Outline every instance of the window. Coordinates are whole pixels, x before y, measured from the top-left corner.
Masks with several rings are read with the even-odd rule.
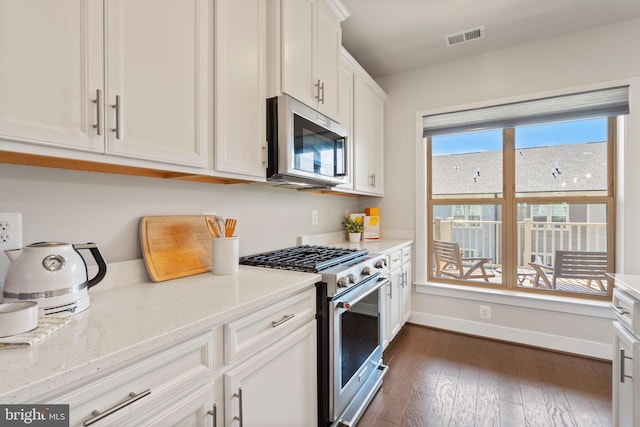
[[[490,107],[480,114],[485,121],[470,120],[470,111],[424,117],[424,133],[427,150],[427,229],[429,233],[428,279],[461,285],[594,298],[610,298],[612,285],[603,274],[614,266],[614,159],[617,115],[628,111],[622,102],[611,102],[617,107],[596,108],[590,113],[573,114],[571,103],[583,104],[585,92],[572,99],[562,98],[563,107],[551,115],[530,112],[519,117],[493,120],[498,107]],[[598,96],[626,97],[626,89],[615,88],[597,93]],[[541,111],[549,110],[548,100]]]

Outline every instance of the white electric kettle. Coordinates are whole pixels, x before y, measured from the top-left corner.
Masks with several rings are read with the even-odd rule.
[[[41,314],[46,315],[67,315],[80,312],[89,307],[90,303],[88,289],[102,280],[106,273],[107,266],[95,243],[73,244],[54,242],[40,242],[31,244],[23,248],[5,251],[11,262],[6,272],[3,295],[7,301],[16,300],[30,300],[37,301]],[[82,249],[89,249],[98,266],[98,272],[93,278],[88,279],[87,267],[84,259],[78,251]]]

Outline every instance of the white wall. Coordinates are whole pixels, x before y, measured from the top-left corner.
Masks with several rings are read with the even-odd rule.
[[[296,245],[296,236],[343,230],[341,223],[345,209],[358,212],[358,198],[318,194],[247,184],[219,185],[57,169],[0,164],[0,212],[20,211],[23,215],[23,244],[41,241],[59,241],[75,243],[92,241],[97,243],[108,263],[141,258],[138,234],[139,217],[150,215],[199,215],[206,211],[215,210],[217,214],[238,218],[237,234],[241,238],[240,249],[241,255]],[[311,226],[311,210],[318,210],[318,225]]]
[[[385,190],[387,195],[379,205],[385,213],[385,224],[390,228],[416,230],[418,235],[425,228],[423,224],[417,224],[415,212],[425,209],[416,205],[416,166],[413,160],[421,142],[416,134],[416,114],[420,112],[451,111],[472,106],[489,105],[510,100],[525,99],[602,85],[616,80],[631,83],[630,103],[631,113],[626,122],[619,151],[625,155],[618,165],[622,180],[619,186],[617,256],[617,271],[640,275],[639,250],[636,243],[640,237],[640,223],[633,218],[640,210],[640,171],[635,160],[640,158],[640,69],[640,55],[636,54],[640,41],[640,20],[634,20],[475,57],[380,79],[379,83],[388,95],[385,120]],[[413,321],[464,331],[508,339],[502,328],[512,326],[522,331],[522,342],[538,345],[535,340],[525,337],[534,334],[562,339],[568,337],[594,344],[592,351],[575,348],[575,352],[603,356],[601,344],[609,345],[610,322],[604,313],[600,319],[584,318],[582,322],[592,330],[588,333],[580,330],[580,317],[552,311],[544,311],[545,322],[535,322],[535,317],[542,314],[537,310],[520,309],[513,312],[512,305],[496,296],[489,296],[488,302],[496,302],[494,319],[478,328],[478,297],[468,293],[464,298],[418,286],[419,290],[429,293],[413,293]],[[567,324],[575,326],[559,333],[556,324]],[[418,250],[414,265],[427,256]],[[424,282],[425,277],[417,275],[415,280]],[[415,271],[425,271],[423,262]],[[559,349],[573,351],[572,347]]]

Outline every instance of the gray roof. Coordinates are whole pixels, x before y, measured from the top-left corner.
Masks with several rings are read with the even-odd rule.
[[[573,193],[597,190],[607,191],[607,142],[593,142],[586,143],[546,146],[516,150],[516,193],[569,192]],[[483,152],[434,156],[432,160],[433,171],[432,180],[432,194],[452,195],[491,194],[502,192],[502,151],[488,151]]]

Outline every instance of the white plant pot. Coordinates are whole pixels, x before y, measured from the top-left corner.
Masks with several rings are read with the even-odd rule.
[[[361,238],[361,233],[348,233],[349,235],[349,241],[353,243],[355,243],[360,242]]]

